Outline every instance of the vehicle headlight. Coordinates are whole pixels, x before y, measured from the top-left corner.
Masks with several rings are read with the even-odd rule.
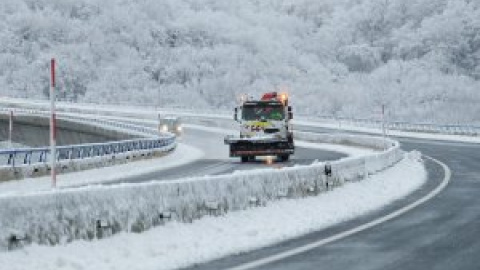
[[[183,130],[182,126],[177,126],[176,130],[178,131],[176,132],[182,132]]]
[[[166,125],[162,125],[160,128],[161,131],[164,132],[168,132],[168,127]]]
[[[274,160],[275,157],[271,156],[266,156],[266,157],[265,161],[267,165],[269,165],[273,164]]]

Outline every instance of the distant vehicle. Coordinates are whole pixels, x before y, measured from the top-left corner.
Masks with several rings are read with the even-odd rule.
[[[159,114],[158,121],[158,128],[159,132],[170,132],[175,134],[178,136],[182,135],[183,131],[183,129],[180,118],[172,116],[162,117]]]
[[[294,148],[293,134],[290,123],[293,117],[292,109],[288,104],[288,94],[273,92],[264,94],[260,100],[244,100],[241,106],[235,109],[234,119],[240,123],[240,136],[227,136],[225,139],[225,144],[230,145],[230,157],[240,157],[242,162],[246,162],[250,160],[254,160],[256,156],[276,156],[281,161],[288,161],[290,156],[294,153]]]

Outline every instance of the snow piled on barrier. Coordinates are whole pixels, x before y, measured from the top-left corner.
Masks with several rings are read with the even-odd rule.
[[[336,162],[339,171],[347,179],[353,179],[356,174],[360,179],[366,174],[372,174],[378,172],[395,164],[403,157],[404,153],[400,147],[400,142],[386,138],[358,135],[336,134],[323,134],[303,132],[296,132],[294,136],[298,139],[310,142],[323,143],[338,144],[367,147],[379,150],[380,149],[387,149],[384,151],[358,158],[349,158]]]
[[[0,141],[0,149],[6,149],[19,148],[23,148],[27,147],[27,146],[20,143],[7,141]]]
[[[282,197],[301,197],[307,195],[311,187],[316,187],[315,192],[321,192],[325,187],[326,179],[323,175],[323,167],[317,165],[307,169],[298,167],[282,170],[265,170],[261,172],[239,173],[232,175],[167,182],[159,182],[133,185],[127,184],[111,187],[100,186],[71,190],[60,190],[19,197],[0,197],[0,228],[1,250],[12,248],[13,243],[6,241],[14,235],[24,239],[23,243],[55,244],[69,242],[76,239],[94,239],[122,231],[139,232],[163,223],[166,215],[171,215],[172,220],[189,222],[209,214],[219,215],[228,211],[242,210],[252,206]],[[101,222],[106,226],[98,226]]]
[[[404,157],[398,143],[390,141],[393,146],[384,152],[359,158],[353,158],[332,162],[333,176],[327,177],[324,173],[325,163],[279,169],[267,169],[237,172],[231,175],[185,179],[166,182],[155,182],[139,184],[124,184],[116,186],[96,186],[71,190],[58,190],[38,193],[25,196],[6,196],[0,198],[0,228],[0,250],[8,250],[25,244],[34,243],[51,245],[70,242],[77,239],[90,240],[121,232],[141,232],[169,221],[191,222],[207,215],[221,215],[227,212],[245,209],[283,198],[299,198],[318,194],[340,185],[344,182],[361,180],[369,175],[391,166]],[[376,140],[358,137],[357,144]],[[311,141],[326,139],[320,136],[308,135]],[[354,141],[354,136],[348,136],[348,140]]]

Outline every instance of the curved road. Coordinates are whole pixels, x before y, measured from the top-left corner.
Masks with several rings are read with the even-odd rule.
[[[229,257],[197,266],[191,269],[278,269],[282,270],[313,269],[327,269],[331,270],[352,269],[480,269],[480,201],[480,144],[429,141],[420,139],[400,139],[403,149],[408,150],[416,149],[447,164],[453,172],[451,182],[443,192],[428,202],[397,218],[351,236],[326,245],[255,268],[242,268],[245,264],[273,256],[282,252],[291,250],[359,226],[402,207],[422,197],[438,185],[443,178],[443,170],[438,164],[428,161],[429,180],[423,187],[406,198],[373,213],[341,224],[336,226],[252,252]],[[265,168],[265,164],[260,161],[243,164],[236,159],[228,159],[226,147],[210,148],[211,143],[223,142],[223,135],[197,130],[194,137],[188,131],[183,141],[206,150],[208,159],[204,159],[179,167],[144,176],[120,180],[124,182],[132,182],[173,179],[182,177],[211,175],[229,173],[235,170]],[[291,162],[273,166],[291,166],[295,164],[308,164],[316,159],[329,160],[341,158],[342,154],[315,149],[297,148],[297,152]],[[320,133],[331,132],[327,129],[311,127],[296,127],[301,130]]]
[[[430,201],[395,219],[338,241],[258,267],[244,268],[245,264],[271,257],[281,252],[288,251],[356,227],[391,212],[419,199],[436,187],[444,177],[442,168],[437,164],[427,161],[429,180],[422,188],[404,199],[368,215],[339,225],[334,227],[249,253],[228,257],[195,267],[191,269],[283,269],[287,270],[320,269],[338,270],[343,269],[463,269],[480,269],[480,145],[476,144],[430,141],[418,139],[400,139],[405,150],[416,149],[447,164],[453,173],[450,183],[444,191]],[[329,130],[309,127],[307,131],[323,133]]]
[[[359,226],[391,212],[419,199],[436,187],[443,178],[443,170],[438,164],[428,161],[429,181],[419,190],[404,199],[373,213],[318,232],[249,253],[229,257],[194,267],[193,269],[325,269],[458,269],[480,269],[480,263],[480,217],[480,145],[462,143],[431,141],[419,139],[399,139],[402,143],[402,148],[406,150],[418,149],[424,154],[440,160],[447,164],[453,172],[451,182],[441,194],[426,203],[395,219],[338,241],[255,268],[242,268],[246,263],[253,262],[318,241],[339,233]],[[222,142],[223,135],[197,130],[193,136],[188,130],[182,141],[205,150],[207,158],[176,168],[129,179],[122,179],[121,182],[136,182],[154,180],[163,180],[194,176],[212,175],[230,173],[236,170],[247,170],[266,167],[261,161],[244,164],[227,157],[227,148],[219,146],[217,142]],[[291,166],[295,164],[307,164],[316,159],[329,160],[341,158],[341,154],[314,149],[297,148],[297,152],[291,162],[273,166]],[[296,126],[301,130],[319,133],[332,132],[328,129]]]
[[[201,130],[185,128],[185,133],[179,141],[200,149],[205,152],[205,157],[197,161],[180,166],[162,170],[138,176],[119,179],[118,181],[110,182],[107,185],[122,183],[127,183],[144,182],[156,180],[172,180],[181,178],[210,175],[229,174],[237,170],[249,170],[273,167],[277,168],[279,167],[310,164],[316,160],[337,160],[346,156],[345,154],[336,152],[319,149],[296,147],[295,155],[292,156],[290,161],[281,163],[275,163],[268,165],[261,159],[246,163],[241,163],[239,158],[228,158],[228,147],[223,144],[224,135],[213,132]]]

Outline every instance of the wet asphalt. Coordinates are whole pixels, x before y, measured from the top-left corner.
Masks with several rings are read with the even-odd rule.
[[[320,269],[336,270],[351,269],[397,269],[401,270],[412,269],[480,269],[480,145],[461,143],[432,141],[400,138],[404,150],[419,150],[425,155],[435,158],[445,163],[452,171],[451,183],[439,195],[426,203],[392,220],[357,234],[312,250],[253,269],[289,270]],[[426,162],[429,178],[423,187],[407,197],[370,214],[343,223],[336,226],[251,252],[228,257],[190,268],[195,270],[206,269],[227,269],[270,256],[323,239],[349,229],[353,228],[394,211],[422,197],[438,186],[444,177],[444,172],[439,165],[431,161]],[[333,131],[320,128],[296,128],[321,133]]]

